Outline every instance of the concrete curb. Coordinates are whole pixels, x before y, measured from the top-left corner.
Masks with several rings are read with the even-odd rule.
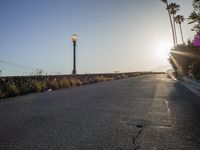
[[[200,97],[200,91],[198,90],[193,86],[192,86],[189,84],[182,81],[179,82],[192,92],[196,95]]]
[[[176,79],[173,75],[170,75],[170,76],[173,80],[178,81],[184,86],[196,95],[200,97],[200,85],[197,81],[196,83],[195,81],[190,79],[186,77],[183,77],[182,80],[180,80]]]
[[[198,89],[200,90],[200,82],[197,81],[188,77],[183,77],[183,81],[186,83],[190,84],[194,86]]]
[[[188,77],[184,77],[183,77],[181,82],[180,80],[180,83],[190,90],[192,92],[198,96],[200,97],[200,83],[199,83],[193,79],[191,79]]]

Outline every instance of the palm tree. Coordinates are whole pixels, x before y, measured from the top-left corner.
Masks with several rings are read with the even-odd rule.
[[[175,17],[175,21],[178,25],[179,24],[181,34],[182,40],[183,45],[184,44],[184,40],[182,30],[182,26],[181,25],[184,21],[185,20],[184,16],[180,15],[178,15]]]
[[[173,21],[174,33],[176,46],[178,44],[177,41],[176,27],[175,24],[175,16],[178,10],[179,11],[180,10],[180,6],[178,4],[174,3],[170,3],[167,8],[172,16],[173,17]]]
[[[190,24],[196,23],[192,29],[192,31],[196,31],[199,35],[200,31],[200,13],[196,13],[194,10],[189,17],[188,19],[191,20],[189,23]]]
[[[193,6],[196,11],[200,12],[200,0],[193,0]]]
[[[200,35],[200,0],[193,0],[193,4],[194,10],[191,14],[188,19],[192,21],[189,22],[189,24],[191,24],[195,23],[194,28],[193,26],[192,31],[196,31],[198,35],[199,33]]]
[[[166,8],[168,12],[169,16],[169,18],[171,26],[173,38],[174,47],[175,45],[175,40],[174,29],[172,19],[170,12],[168,8],[169,7],[168,0],[161,0],[162,2],[166,4]]]

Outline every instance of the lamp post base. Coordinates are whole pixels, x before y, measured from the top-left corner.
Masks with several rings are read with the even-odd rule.
[[[74,69],[72,72],[73,75],[76,75],[77,73],[76,69],[75,71]]]

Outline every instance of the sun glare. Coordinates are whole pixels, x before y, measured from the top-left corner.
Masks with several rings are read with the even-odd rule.
[[[165,61],[168,57],[171,46],[169,42],[160,42],[157,46],[156,50],[156,54],[157,58],[162,60],[165,59]]]

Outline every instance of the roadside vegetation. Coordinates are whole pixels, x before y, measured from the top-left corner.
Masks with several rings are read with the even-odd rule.
[[[196,33],[195,37],[191,40],[189,38],[185,44],[184,37],[184,35],[182,29],[182,23],[184,23],[185,19],[183,15],[178,14],[181,6],[175,3],[168,3],[168,0],[160,0],[166,5],[166,9],[169,15],[169,19],[171,27],[173,40],[174,45],[170,52],[169,62],[170,62],[174,70],[174,74],[175,76],[180,78],[183,76],[189,76],[193,77],[197,79],[200,79],[200,0],[194,0],[193,2],[193,6],[194,10],[193,11],[187,19],[189,22],[189,24],[193,24],[193,28],[190,30]],[[180,43],[178,42],[177,27],[179,27],[180,33],[180,39],[182,40]]]
[[[5,98],[12,97],[20,95],[24,95],[32,93],[40,92],[49,91],[66,88],[69,88],[78,86],[86,84],[94,83],[112,80],[121,79],[127,78],[135,76],[148,74],[152,74],[152,72],[135,72],[133,73],[127,73],[107,74],[97,74],[77,75],[64,75],[56,76],[40,75],[30,76],[10,77],[0,77],[0,99]]]
[[[45,78],[40,77],[33,79],[33,77],[27,78],[29,77],[13,77],[13,79],[7,77],[5,78],[1,78],[1,79],[0,98],[12,97],[14,96],[23,95],[31,93],[41,92],[51,90],[61,89],[64,88],[68,88],[81,85],[82,84],[84,84],[77,78],[52,78],[54,79],[48,78],[43,77]]]

